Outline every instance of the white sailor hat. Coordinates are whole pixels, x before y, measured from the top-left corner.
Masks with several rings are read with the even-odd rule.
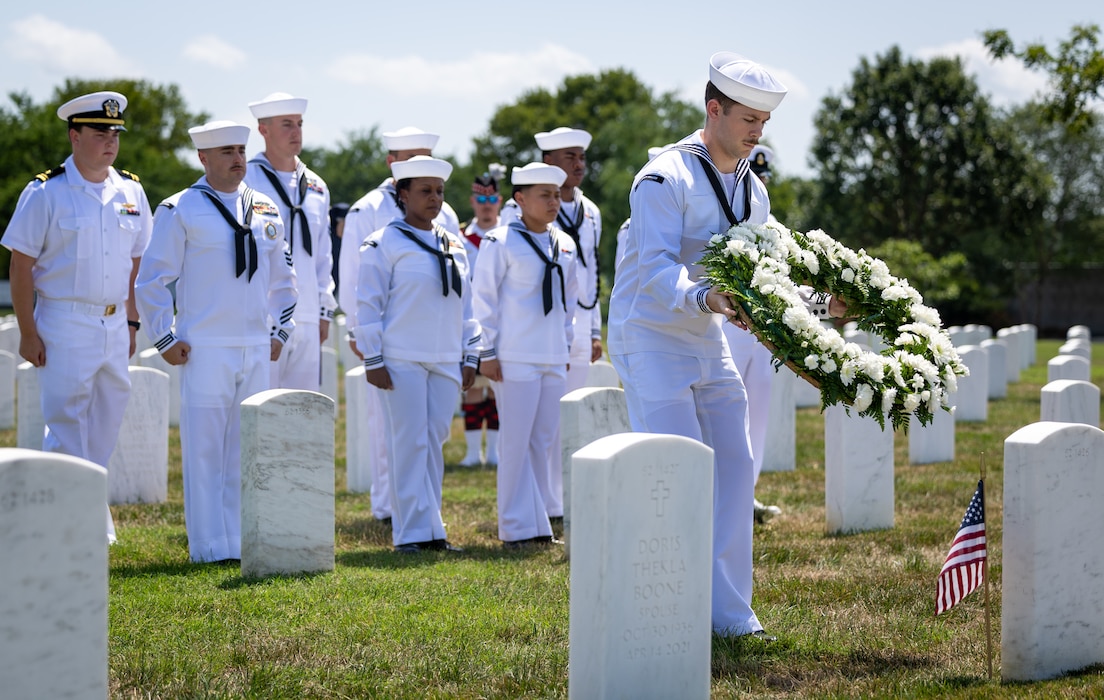
[[[127,98],[120,93],[112,91],[99,91],[74,98],[63,104],[57,109],[57,116],[61,119],[67,121],[70,127],[87,126],[100,130],[125,131],[124,111],[128,103]]]
[[[549,184],[561,187],[566,179],[567,175],[565,171],[556,166],[538,162],[532,162],[524,166],[512,168],[511,181],[514,186]]]
[[[454,167],[447,161],[427,156],[418,155],[403,161],[399,161],[391,163],[391,171],[395,181],[418,177],[430,177],[448,180]]]
[[[539,148],[544,152],[577,147],[587,150],[592,140],[592,136],[584,130],[565,127],[558,127],[549,132],[536,133],[534,137]]]
[[[250,127],[226,120],[219,120],[209,122],[200,126],[190,128],[188,132],[196,148],[200,150],[237,145],[245,145],[248,141],[250,133]]]
[[[757,144],[752,150],[748,158],[751,169],[755,174],[761,176],[765,174],[769,176],[771,171],[771,165],[774,159],[774,153],[771,148],[762,144]]]
[[[736,53],[723,51],[713,54],[710,60],[710,80],[720,91],[731,99],[751,108],[769,112],[776,108],[787,93],[786,87],[778,81],[761,65]]]
[[[432,150],[439,139],[439,135],[423,131],[416,127],[406,127],[393,132],[383,132],[382,137],[384,148],[388,151],[399,151],[425,149]]]
[[[306,111],[308,102],[306,98],[298,98],[283,92],[275,92],[258,101],[251,102],[247,105],[256,119],[287,115],[304,115]]]

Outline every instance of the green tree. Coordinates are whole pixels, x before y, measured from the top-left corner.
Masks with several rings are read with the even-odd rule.
[[[128,131],[122,135],[116,167],[138,174],[152,206],[191,183],[202,173],[185,160],[185,154],[193,148],[186,129],[209,119],[206,113],[190,113],[176,85],[161,86],[138,80],[83,80],[69,79],[43,104],[37,104],[25,93],[10,94],[11,108],[0,107],[0,229],[6,229],[20,194],[29,181],[38,173],[57,166],[71,153],[65,124],[56,115],[57,107],[78,95],[101,90],[115,90],[127,96],[128,105],[125,111]],[[8,251],[0,248],[0,276],[6,278],[8,270]]]
[[[1095,25],[1073,26],[1070,38],[1061,42],[1054,54],[1041,44],[1029,44],[1017,49],[1004,29],[984,32],[985,44],[994,58],[1018,57],[1028,68],[1047,72],[1051,91],[1014,112],[1011,121],[1046,172],[1047,194],[1042,211],[1042,220],[1025,248],[1019,271],[1021,281],[1032,281],[1033,285],[1020,284],[1020,289],[1035,289],[1033,298],[1021,297],[1021,305],[1035,324],[1041,323],[1041,300],[1046,282],[1057,269],[1101,262],[1104,258],[1104,204],[1099,195],[1104,191],[1104,127],[1093,106],[1104,97],[1104,54],[1099,47],[1099,27]]]
[[[499,108],[492,117],[487,132],[474,139],[472,166],[482,170],[488,163],[499,162],[513,168],[541,158],[541,154],[533,138],[533,134],[562,126],[586,129],[594,138],[587,152],[588,168],[581,188],[601,209],[603,221],[601,254],[605,290],[609,289],[612,278],[616,231],[628,214],[628,193],[634,174],[647,162],[647,148],[678,140],[701,126],[704,120],[704,110],[677,98],[672,92],[656,95],[630,71],[615,69],[598,74],[567,77],[556,91],[537,89],[524,93],[516,103]]]
[[[1014,281],[1007,271],[1010,252],[1020,248],[1042,215],[1043,169],[1034,161],[1007,121],[994,112],[958,59],[937,58],[927,63],[904,58],[897,46],[871,61],[863,58],[842,94],[827,96],[815,117],[816,133],[812,156],[818,170],[816,196],[807,214],[812,222],[853,247],[870,247],[887,239],[913,240],[934,256],[958,250],[969,260],[969,274],[979,282],[979,294],[950,303],[942,310],[945,317],[974,316],[991,308],[991,302],[1012,294]]]

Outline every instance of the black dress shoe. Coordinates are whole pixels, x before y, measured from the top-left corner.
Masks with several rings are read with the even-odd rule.
[[[550,536],[541,536],[515,541],[504,541],[503,546],[509,549],[515,549],[519,548],[541,546],[562,545],[563,541]]]
[[[444,539],[437,539],[423,544],[427,544],[429,549],[440,551],[445,551],[457,553],[463,552],[463,548],[452,544]]]
[[[407,554],[416,554],[423,551],[422,543],[407,543],[398,545],[393,548],[396,553]]]

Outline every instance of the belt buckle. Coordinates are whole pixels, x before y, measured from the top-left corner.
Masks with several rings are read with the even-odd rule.
[[[116,311],[116,304],[111,304],[106,306],[104,310],[104,316],[109,316],[113,315]]]

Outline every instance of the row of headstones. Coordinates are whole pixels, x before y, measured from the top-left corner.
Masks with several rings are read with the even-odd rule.
[[[0,448],[0,552],[4,552],[0,576],[0,618],[0,683],[5,697],[25,698],[108,697],[108,560],[103,506],[109,491],[109,471],[79,458],[31,450]],[[241,574],[246,577],[330,571],[335,563],[334,406],[331,399],[316,392],[273,390],[256,394],[242,403]],[[156,370],[144,369],[157,376],[164,390],[169,378]],[[161,418],[167,420],[167,409],[159,407]]]

